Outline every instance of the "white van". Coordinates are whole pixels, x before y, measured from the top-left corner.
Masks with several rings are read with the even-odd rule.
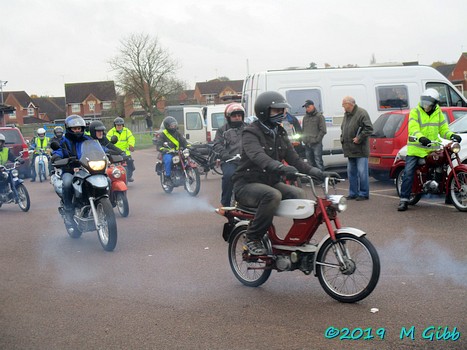
[[[199,105],[179,105],[177,106],[168,106],[165,108],[164,115],[167,116],[171,116],[175,118],[179,124],[179,130],[190,143],[206,143],[206,127],[203,118],[203,106]]]
[[[206,127],[206,142],[213,142],[215,138],[217,129],[223,126],[226,122],[224,112],[227,104],[220,104],[216,105],[208,105],[203,107],[203,116],[205,121]]]
[[[307,99],[313,100],[316,108],[325,115],[327,127],[327,133],[323,141],[323,158],[326,168],[341,167],[346,165],[340,141],[340,127],[343,119],[344,111],[342,107],[342,98],[349,95],[355,98],[357,105],[367,110],[373,123],[385,111],[413,108],[418,104],[421,93],[427,88],[436,88],[440,93],[441,99],[440,106],[467,106],[467,101],[444,76],[430,66],[376,66],[357,68],[282,70],[266,71],[252,74],[246,77],[243,87],[242,103],[248,116],[254,115],[254,104],[257,96],[265,91],[276,91],[282,93],[292,107],[289,112],[297,117],[306,114],[302,106]]]

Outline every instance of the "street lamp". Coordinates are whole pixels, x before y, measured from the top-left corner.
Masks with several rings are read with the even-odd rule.
[[[1,100],[1,104],[4,104],[3,93],[3,86],[5,86],[8,82],[9,81],[4,81],[0,80],[0,86]]]

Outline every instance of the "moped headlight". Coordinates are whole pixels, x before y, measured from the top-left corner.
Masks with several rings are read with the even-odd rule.
[[[455,143],[452,143],[451,147],[451,151],[454,153],[459,153],[461,149],[461,147],[459,143],[457,142],[453,142]]]
[[[333,204],[334,207],[340,212],[342,212],[346,210],[347,208],[347,199],[342,195],[331,195],[330,194],[329,199]]]
[[[112,172],[112,176],[117,179],[121,177],[122,174],[121,173],[120,169],[116,167],[117,168],[114,168]]]
[[[172,162],[175,164],[179,163],[180,162],[180,158],[177,154],[177,156],[175,156],[172,158]]]
[[[6,172],[2,172],[2,176],[5,180],[8,179],[8,173]]]
[[[13,169],[11,172],[12,176],[14,177],[18,177],[19,173],[17,169]]]
[[[184,149],[182,153],[184,154],[182,155],[186,158],[189,157],[190,153],[189,149]]]
[[[89,163],[88,164],[91,169],[95,171],[103,170],[104,169],[106,165],[106,161],[104,160],[99,160],[97,161],[89,161]]]

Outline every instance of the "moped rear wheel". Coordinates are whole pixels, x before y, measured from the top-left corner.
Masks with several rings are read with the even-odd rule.
[[[187,167],[186,169],[186,173],[187,175],[185,179],[185,188],[189,195],[191,196],[195,196],[199,193],[200,189],[200,176],[197,168]]]
[[[324,243],[319,250],[316,261],[316,271],[319,281],[325,292],[333,298],[341,302],[348,303],[353,303],[361,300],[368,296],[376,287],[380,273],[380,261],[376,250],[372,244],[364,237],[359,237],[346,233],[337,235],[337,241],[335,244],[330,237]],[[338,260],[338,255],[342,256],[345,266]]]
[[[109,198],[102,198],[96,201],[97,222],[97,231],[99,240],[104,250],[109,251],[113,251],[116,245],[117,241],[117,227],[115,215],[111,204]]]
[[[403,180],[404,173],[404,169],[401,169],[398,173],[396,177],[396,188],[398,196],[400,197],[401,192],[401,188]],[[422,194],[414,194],[412,193],[409,198],[408,204],[413,205],[417,204],[420,200],[422,196]]]
[[[244,244],[247,225],[236,227],[230,238],[228,252],[229,263],[236,278],[245,285],[251,287],[258,287],[267,281],[270,275],[272,270],[268,268],[265,261],[259,258],[252,259],[250,256],[247,261],[245,258],[247,255],[247,249]]]
[[[128,200],[126,194],[126,192],[122,192],[118,191],[120,192],[115,192],[115,200],[118,212],[123,217],[127,217],[129,214],[129,207]]]
[[[452,200],[453,205],[461,212],[467,212],[467,172],[461,171],[457,173],[458,182],[459,180],[460,187],[457,186],[454,177],[452,177],[449,186],[450,195]]]
[[[30,198],[28,192],[26,188],[23,184],[19,184],[16,188],[16,190],[18,194],[18,205],[20,209],[24,212],[27,212],[30,208]]]

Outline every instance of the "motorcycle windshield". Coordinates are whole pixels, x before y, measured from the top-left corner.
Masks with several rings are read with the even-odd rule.
[[[106,160],[106,156],[104,151],[100,144],[95,140],[87,140],[82,143],[81,152],[80,163],[87,167],[89,166],[89,162]]]

